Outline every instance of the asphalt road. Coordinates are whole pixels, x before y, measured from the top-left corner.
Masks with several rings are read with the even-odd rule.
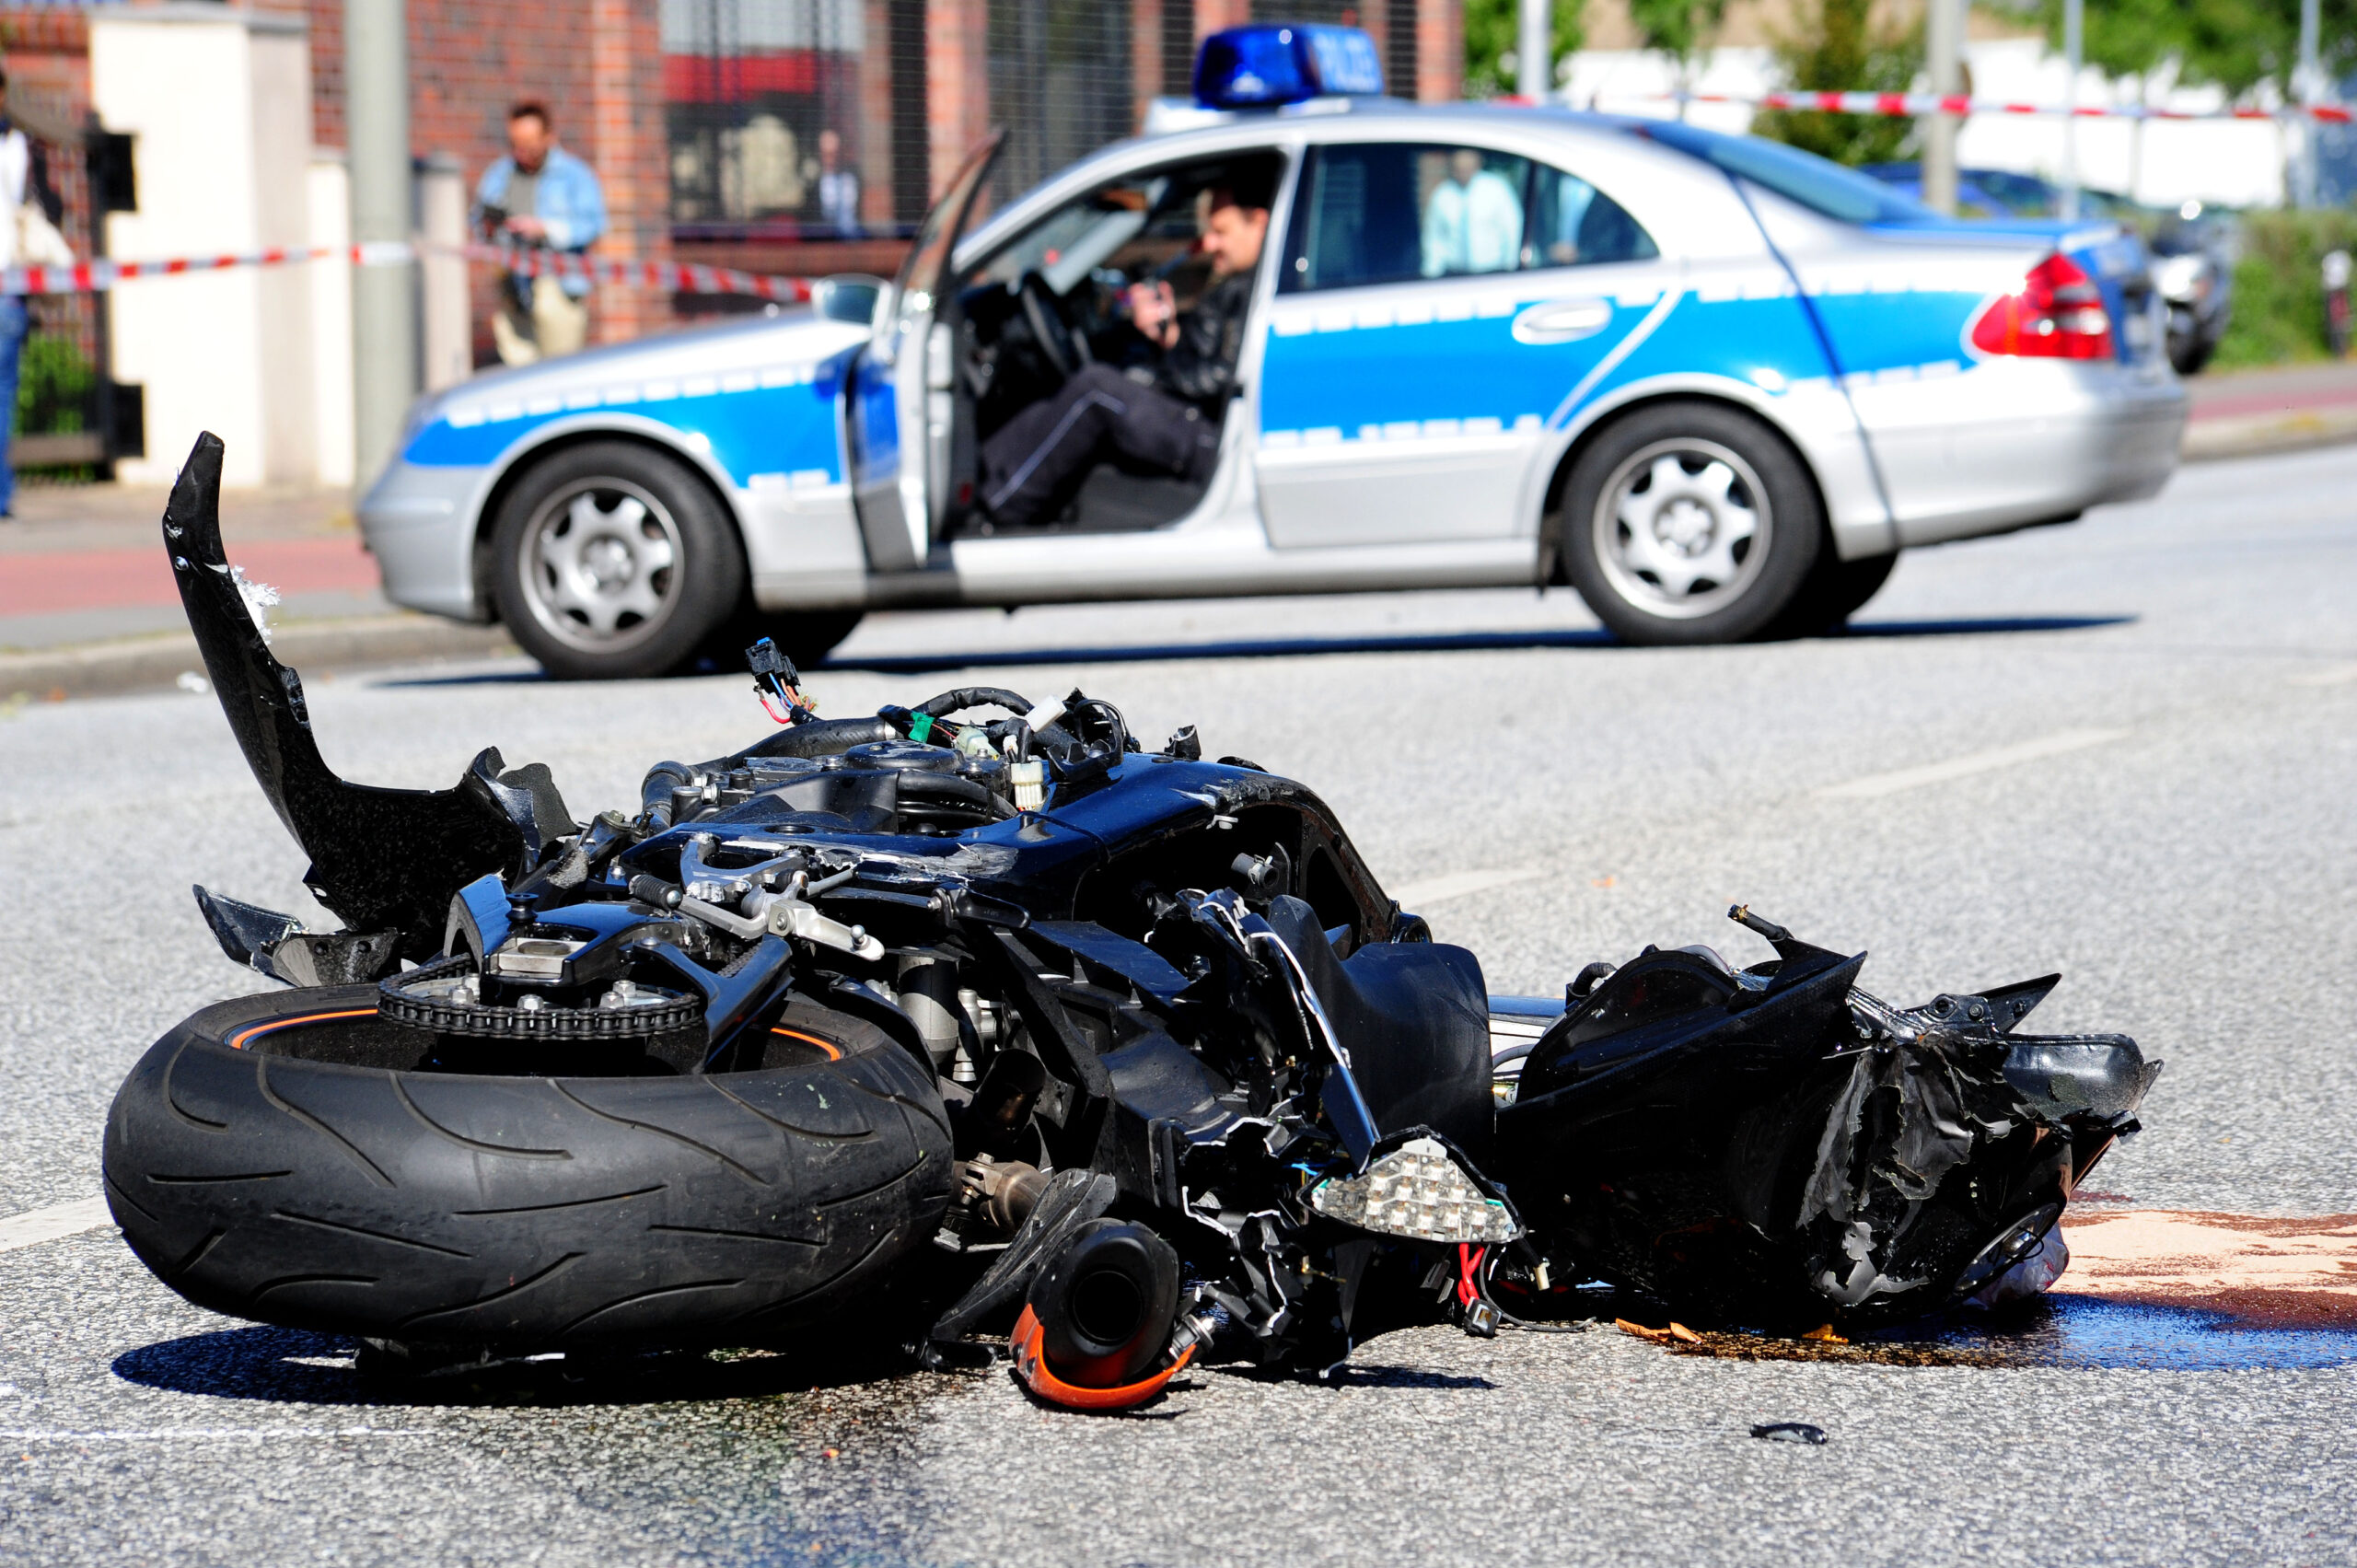
[[[2357,449],[2189,469],[2164,499],[2057,528],[1910,555],[1852,637],[1690,652],[1609,647],[1572,596],[1499,593],[876,618],[816,684],[829,713],[922,697],[971,668],[1039,697],[1080,686],[1121,703],[1143,736],[1196,722],[1208,745],[1307,780],[1333,802],[1378,874],[1485,959],[1494,990],[1553,991],[1587,958],[1704,940],[1747,962],[1763,949],[1719,917],[1738,898],[1822,945],[1873,948],[1864,983],[1901,1000],[2064,970],[2041,1027],[2124,1028],[2170,1065],[2096,1186],[2143,1205],[2291,1214],[2354,1212],[2357,812]],[[1148,1412],[1106,1420],[1035,1410],[1002,1376],[877,1375],[850,1341],[572,1383],[550,1366],[404,1403],[358,1388],[345,1342],[239,1325],[180,1303],[105,1230],[0,1252],[0,1561],[35,1562],[2357,1562],[2357,1340],[2215,1332],[2181,1318],[2063,1312],[2007,1368],[1760,1364],[1680,1358],[1614,1332],[1480,1342],[1424,1330],[1369,1342],[1339,1388],[1203,1371]],[[177,695],[18,708],[0,734],[0,1217],[93,1195],[104,1106],[146,1042],[186,1010],[250,983],[215,951],[185,892],[190,882],[307,912],[298,856],[249,782],[211,699]],[[447,785],[482,743],[552,765],[577,813],[628,801],[648,760],[714,755],[765,725],[742,677],[602,689],[550,686],[494,667],[472,682],[324,682],[310,696],[330,761],[374,784]],[[1788,1418],[1825,1427],[1822,1448],[1754,1441],[1748,1424]]]

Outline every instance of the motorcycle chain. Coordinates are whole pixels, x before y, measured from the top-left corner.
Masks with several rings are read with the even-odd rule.
[[[424,965],[379,982],[378,1016],[442,1034],[478,1038],[543,1040],[609,1040],[649,1038],[699,1023],[704,1006],[701,999],[665,993],[663,1002],[620,1008],[552,1006],[529,1009],[493,1004],[465,1004],[416,995],[409,988],[472,972],[473,959],[465,954]]]

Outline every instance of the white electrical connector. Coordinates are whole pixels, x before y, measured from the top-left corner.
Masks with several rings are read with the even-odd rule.
[[[1014,793],[1014,802],[1018,811],[1031,812],[1039,810],[1044,806],[1045,787],[1045,763],[1035,760],[1010,764],[1008,771]]]

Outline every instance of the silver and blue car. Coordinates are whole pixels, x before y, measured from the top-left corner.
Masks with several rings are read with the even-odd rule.
[[[977,152],[928,217],[896,283],[825,285],[817,305],[481,377],[422,402],[361,517],[394,601],[460,620],[499,619],[555,675],[631,677],[675,668],[758,623],[803,660],[824,656],[866,609],[1570,583],[1614,633],[1634,643],[1699,643],[1806,633],[1839,623],[1879,588],[1899,550],[2069,519],[2093,505],[2154,494],[2173,471],[2185,415],[2140,240],[2114,226],[1946,221],[1867,178],[1778,145],[1669,123],[1532,109],[1318,97],[1275,108],[1201,110],[1180,127],[1109,147],[970,226],[992,149]],[[1120,353],[1123,289],[1149,276],[1200,287],[1192,244],[1205,192],[1243,169],[1276,192],[1215,470],[1196,482],[1098,465],[1049,524],[1001,528],[976,500],[979,442],[1091,357]]]

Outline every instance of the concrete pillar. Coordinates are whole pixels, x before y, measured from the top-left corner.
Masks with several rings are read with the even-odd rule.
[[[408,40],[405,0],[344,0],[344,84],[353,232],[357,243],[410,239],[413,199],[409,117]],[[415,264],[404,262],[358,268],[354,283],[354,422],[357,482],[368,485],[389,459],[420,383]]]
[[[421,259],[422,378],[426,391],[437,391],[468,379],[472,372],[472,324],[468,261],[440,248],[455,248],[466,243],[469,194],[463,168],[455,156],[435,153],[418,162],[416,174],[417,229],[428,248]]]
[[[1931,92],[1937,96],[1956,95],[1963,90],[1962,47],[1967,0],[1929,0],[1926,26],[1927,70]],[[1936,212],[1953,215],[1957,205],[1956,139],[1960,117],[1936,112],[1924,121],[1921,174],[1923,203]]]
[[[355,481],[353,307],[353,267],[343,259],[309,263],[308,269],[317,483],[349,487]],[[314,150],[308,168],[308,242],[312,247],[340,249],[351,245],[348,174],[342,152]]]
[[[106,218],[107,253],[128,260],[233,253],[309,244],[309,63],[304,19],[214,6],[112,6],[89,14],[91,108],[101,123],[133,136],[140,210]],[[131,281],[111,296],[110,373],[117,381],[145,385],[147,457],[122,460],[117,476],[133,483],[169,482],[200,430],[215,430],[228,447],[224,478],[233,486],[315,482],[318,466],[310,270],[300,264]]]
[[[1517,38],[1518,95],[1537,104],[1546,102],[1553,87],[1551,65],[1551,0],[1519,0]]]

